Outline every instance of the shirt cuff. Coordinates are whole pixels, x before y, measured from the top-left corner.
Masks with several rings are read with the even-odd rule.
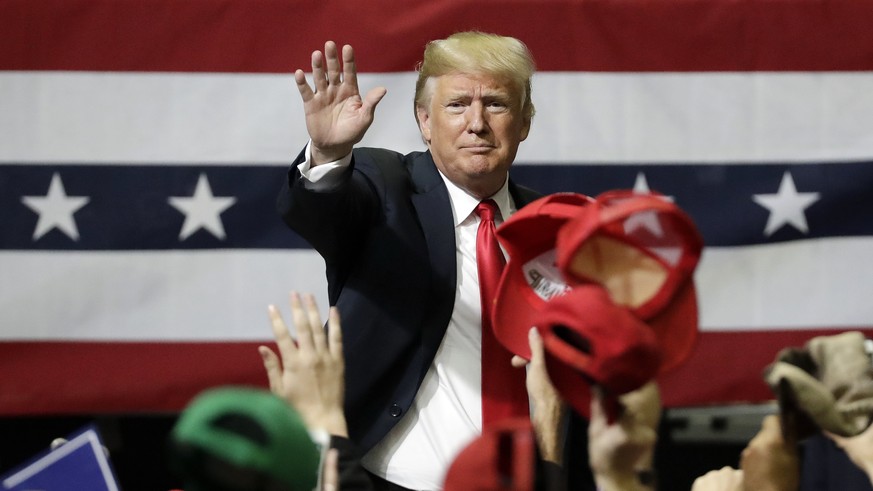
[[[305,151],[306,160],[298,165],[298,169],[303,179],[304,187],[311,190],[320,191],[329,190],[336,187],[342,181],[342,177],[345,171],[351,164],[352,155],[351,153],[336,161],[322,164],[312,167],[311,162],[310,153],[311,141],[307,143]]]

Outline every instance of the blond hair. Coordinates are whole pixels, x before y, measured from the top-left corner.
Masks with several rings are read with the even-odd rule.
[[[432,92],[427,83],[429,79],[453,73],[485,74],[508,79],[522,95],[522,114],[528,122],[533,118],[535,110],[531,97],[531,79],[535,70],[535,66],[532,55],[526,45],[516,38],[475,31],[467,31],[454,34],[445,39],[431,41],[426,45],[423,60],[418,66],[418,77],[415,90],[414,107],[417,121],[417,108],[428,106]]]

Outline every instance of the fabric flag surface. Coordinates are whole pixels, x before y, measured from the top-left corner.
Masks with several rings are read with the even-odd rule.
[[[275,198],[289,163],[307,142],[302,108],[292,75],[297,67],[309,72],[310,55],[328,39],[355,46],[362,91],[381,84],[389,89],[362,144],[408,151],[423,149],[413,117],[414,68],[426,42],[460,30],[479,29],[518,37],[529,45],[539,65],[532,95],[538,111],[512,171],[514,180],[544,192],[571,191],[594,195],[608,189],[656,190],[670,197],[696,221],[707,244],[696,275],[702,335],[690,362],[662,380],[666,405],[684,406],[770,399],[760,373],[781,347],[802,344],[812,336],[850,330],[873,334],[873,61],[873,4],[865,1],[705,0],[442,2],[294,2],[286,0],[6,0],[0,3],[0,411],[1,415],[178,410],[201,389],[220,384],[267,384],[255,346],[271,340],[266,304],[286,305],[287,291],[315,292],[322,308],[327,306],[323,262],[308,244],[287,229],[274,211]]]

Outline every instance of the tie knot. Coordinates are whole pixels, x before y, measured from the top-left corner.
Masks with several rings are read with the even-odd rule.
[[[491,199],[487,199],[480,202],[475,209],[475,213],[479,216],[482,221],[494,221],[496,213],[498,208],[495,202]]]

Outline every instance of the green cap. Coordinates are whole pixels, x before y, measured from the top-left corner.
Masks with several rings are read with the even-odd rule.
[[[299,414],[283,400],[263,389],[236,387],[224,387],[206,390],[193,399],[182,413],[171,433],[172,465],[192,482],[186,484],[186,488],[197,488],[197,483],[220,482],[228,489],[248,489],[275,488],[277,484],[283,489],[294,491],[311,491],[317,486],[321,454]]]

